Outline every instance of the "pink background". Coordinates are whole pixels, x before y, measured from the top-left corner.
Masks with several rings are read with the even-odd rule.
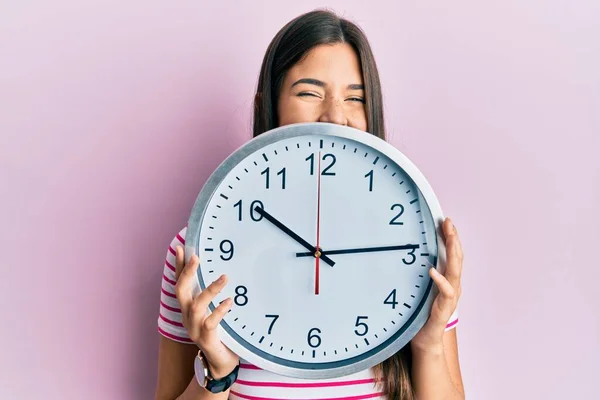
[[[250,137],[252,96],[262,56],[270,39],[287,20],[324,3],[313,1],[108,1],[26,1],[0,3],[0,248],[2,252],[0,288],[0,399],[152,399],[156,375],[157,341],[156,322],[163,262],[169,241],[184,224],[199,189],[216,165]],[[416,162],[435,188],[444,210],[457,224],[466,253],[458,332],[467,399],[588,399],[594,397],[600,363],[600,265],[596,252],[600,244],[600,3],[594,0],[480,1],[356,1],[325,3],[357,21],[369,35],[381,70],[391,142]]]

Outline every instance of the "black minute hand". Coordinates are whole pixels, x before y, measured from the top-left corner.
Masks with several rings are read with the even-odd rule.
[[[253,209],[255,211],[284,232],[299,243],[308,250],[311,252],[309,253],[305,253],[309,256],[315,256],[317,251],[315,247],[311,245],[305,240],[295,233],[290,229],[276,219],[262,208],[257,206]],[[325,262],[329,265],[333,267],[336,263],[322,253],[319,253],[319,257]]]
[[[408,250],[417,249],[421,246],[417,245],[408,244],[406,245],[384,246],[376,247],[356,248],[350,249],[345,249],[325,251],[322,252],[323,255],[350,254],[355,253],[380,252],[382,251],[403,250]],[[296,257],[304,257],[311,256],[314,254],[310,253],[303,252],[301,253],[296,253]]]

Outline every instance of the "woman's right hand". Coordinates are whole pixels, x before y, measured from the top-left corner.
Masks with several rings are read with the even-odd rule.
[[[230,309],[232,305],[232,299],[228,298],[219,305],[212,313],[208,314],[208,306],[213,299],[225,286],[227,282],[227,278],[224,274],[193,299],[193,291],[197,281],[196,277],[199,260],[195,253],[185,266],[184,249],[180,246],[176,247],[176,274],[177,282],[175,287],[176,295],[181,307],[183,325],[187,330],[190,337],[202,351],[208,363],[211,375],[214,379],[219,379],[229,374],[239,364],[239,357],[223,344],[218,336],[217,327],[224,316]]]

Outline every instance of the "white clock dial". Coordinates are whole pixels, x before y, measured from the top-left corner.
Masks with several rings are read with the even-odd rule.
[[[202,205],[202,214],[198,219],[198,232],[191,243],[201,260],[198,276],[202,290],[222,274],[228,274],[229,283],[213,302],[211,309],[228,297],[235,299],[232,309],[223,319],[221,330],[230,342],[250,360],[273,370],[297,376],[334,376],[356,369],[390,351],[390,345],[416,328],[415,319],[420,316],[430,297],[432,283],[427,271],[438,262],[438,240],[435,221],[421,190],[406,170],[384,152],[364,142],[361,136],[340,136],[316,133],[289,136],[250,150],[222,176]],[[322,256],[315,257],[317,242]]]

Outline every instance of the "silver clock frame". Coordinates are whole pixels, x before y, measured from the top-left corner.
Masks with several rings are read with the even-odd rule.
[[[430,211],[435,228],[438,251],[436,267],[443,274],[446,264],[446,251],[442,231],[442,225],[444,218],[440,204],[432,188],[426,178],[409,158],[383,139],[353,128],[329,123],[313,122],[290,124],[270,130],[250,140],[236,150],[219,165],[203,186],[196,199],[189,218],[185,241],[185,259],[187,263],[193,254],[199,255],[198,245],[202,227],[201,225],[208,205],[220,184],[230,172],[247,157],[264,147],[284,139],[309,135],[317,135],[341,137],[359,142],[380,152],[401,167],[413,181],[421,193]],[[379,351],[354,363],[329,369],[306,369],[290,367],[259,356],[233,338],[220,324],[218,328],[219,336],[224,344],[241,358],[265,370],[285,376],[308,379],[326,379],[346,376],[373,367],[396,353],[413,338],[426,322],[429,316],[432,304],[439,291],[434,283],[430,281],[431,287],[420,308],[409,327],[393,341]],[[200,278],[201,270],[198,269],[196,287],[193,294],[194,298],[201,291]]]

